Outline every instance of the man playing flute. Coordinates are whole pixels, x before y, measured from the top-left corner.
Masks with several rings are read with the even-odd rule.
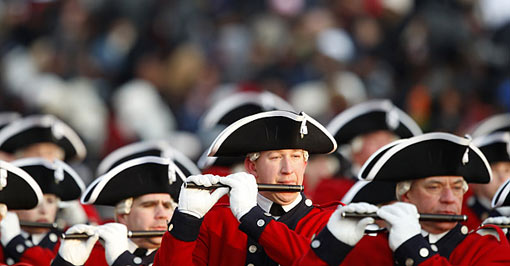
[[[486,226],[470,232],[467,227],[457,222],[445,221],[419,221],[418,213],[457,215],[461,213],[463,195],[468,187],[467,182],[476,183],[488,183],[492,176],[490,167],[483,153],[467,139],[446,133],[429,133],[399,142],[382,148],[365,163],[359,175],[360,179],[396,182],[396,195],[399,202],[380,207],[376,214],[386,222],[388,231],[375,236],[365,235],[354,245],[347,245],[340,234],[345,224],[355,219],[342,217],[340,213],[345,212],[345,207],[340,208],[332,215],[327,227],[311,243],[311,251],[296,264],[309,265],[408,265],[510,265],[510,247],[504,234],[498,226]],[[365,255],[370,251],[370,256]]]
[[[85,240],[75,239],[64,240],[52,265],[113,265],[117,266],[130,265],[148,265],[152,264],[156,251],[159,247],[162,239],[161,235],[157,236],[133,239],[128,239],[128,230],[135,231],[165,231],[167,227],[167,222],[172,216],[174,210],[177,205],[177,197],[184,179],[184,174],[170,159],[156,156],[145,156],[125,161],[112,168],[89,185],[81,200],[85,204],[91,204],[115,206],[115,222],[108,223],[98,226],[94,226],[82,224],[76,225],[67,230],[66,234],[86,234],[91,236]],[[100,237],[102,245],[95,243]]]
[[[219,183],[229,186],[214,190],[182,188],[179,198],[179,206],[173,216],[168,228],[169,232],[164,234],[162,243],[153,265],[289,265],[305,251],[314,235],[324,227],[335,206],[316,207],[300,192],[258,192],[257,183],[292,185],[302,185],[309,154],[332,153],[336,148],[336,141],[317,121],[303,113],[299,114],[287,111],[268,111],[245,117],[230,125],[221,132],[211,146],[209,156],[245,156],[244,166],[247,172],[239,172],[223,177],[208,175],[189,176],[186,181],[208,187]],[[229,204],[214,204],[227,192],[229,196]]]

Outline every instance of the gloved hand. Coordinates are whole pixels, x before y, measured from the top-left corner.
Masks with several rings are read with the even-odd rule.
[[[107,223],[97,227],[97,231],[99,236],[104,242],[105,254],[106,260],[109,265],[112,265],[119,256],[128,249],[128,238],[127,236],[128,232],[127,228],[124,224],[116,223]]]
[[[500,217],[490,217],[486,219],[481,223],[484,225],[488,224],[492,224],[505,225],[510,224],[510,217],[502,216],[498,216]]]
[[[7,212],[0,224],[0,236],[1,234],[0,240],[2,244],[4,247],[15,237],[21,233],[21,231],[18,217],[15,213],[11,212]]]
[[[378,207],[374,205],[362,202],[360,203],[352,203],[345,206],[339,206],[331,216],[327,224],[328,230],[340,241],[348,245],[353,246],[357,244],[359,240],[363,237],[366,226],[370,224],[374,223],[374,219],[370,217],[366,217],[361,219],[353,218],[348,218],[342,217],[342,213],[375,213],[378,209]]]
[[[389,234],[389,244],[390,248],[394,251],[403,243],[414,236],[421,233],[421,227],[419,223],[418,216],[418,212],[416,206],[412,204],[408,203],[398,202],[393,204],[380,207],[376,214],[386,221],[390,225]]]
[[[482,225],[491,224],[503,225],[507,225],[510,224],[510,217],[502,216],[498,216],[500,217],[490,217],[485,219],[482,223]],[[506,235],[508,232],[508,228],[502,228],[502,230]]]
[[[184,183],[180,192],[179,198],[178,211],[192,215],[200,219],[212,208],[221,197],[228,193],[229,188],[225,187],[215,189],[211,194],[211,190],[199,189],[194,189],[186,188]],[[218,183],[219,177],[211,174],[204,175],[193,175],[186,178],[186,182],[192,182],[198,185],[207,187]]]
[[[68,262],[74,265],[84,265],[86,261],[90,255],[95,244],[99,237],[96,227],[91,225],[82,224],[78,224],[69,228],[65,234],[84,233],[90,236],[87,240],[76,240],[74,239],[62,240],[61,245],[58,252],[61,257]]]
[[[239,220],[254,207],[257,205],[257,199],[258,189],[255,177],[252,175],[245,172],[241,172],[237,173],[231,174],[226,177],[220,177],[219,182],[226,185],[230,187],[229,198],[230,196],[230,206],[231,210],[235,217]]]

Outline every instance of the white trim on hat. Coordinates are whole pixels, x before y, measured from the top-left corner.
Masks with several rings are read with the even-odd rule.
[[[496,143],[509,143],[510,141],[510,132],[496,132],[488,135],[486,135],[480,136],[472,140],[473,145],[477,146],[477,147],[481,148],[488,145]]]
[[[303,112],[297,114],[287,111],[276,110],[272,111],[264,112],[245,117],[233,123],[226,128],[218,135],[209,148],[208,156],[214,156],[223,143],[230,135],[241,127],[253,121],[260,119],[271,117],[285,117],[293,120],[298,122],[302,122],[305,120],[310,123],[311,123],[321,130],[330,140],[333,145],[333,149],[328,153],[331,153],[335,151],[337,147],[336,141],[327,129],[314,119]]]
[[[510,127],[510,114],[508,113],[502,113],[504,114],[500,114],[492,116],[484,120],[483,120],[477,124],[471,134],[474,138],[489,134],[501,128],[508,127]]]
[[[510,191],[510,179],[506,181],[505,182],[505,183],[500,186],[494,196],[491,203],[492,203],[492,208],[500,207],[503,206],[504,203]],[[496,200],[497,198],[497,202]]]
[[[200,174],[201,172],[193,162],[185,155],[181,152],[171,146],[167,141],[163,140],[153,140],[149,141],[143,141],[130,144],[119,148],[115,150],[105,157],[100,163],[97,168],[96,174],[99,176],[105,174],[107,170],[111,168],[111,166],[124,157],[141,152],[152,149],[157,149],[161,151],[161,157],[167,156],[171,159],[181,164],[192,174]]]
[[[28,158],[23,158],[10,162],[14,165],[18,167],[33,166],[42,166],[50,170],[56,171],[60,167],[71,176],[76,184],[79,188],[82,194],[86,186],[81,178],[74,170],[74,169],[64,162],[56,159],[52,162],[46,159],[38,157],[30,157]]]
[[[19,133],[31,128],[37,127],[50,128],[54,127],[58,127],[59,132],[63,134],[63,136],[55,136],[60,138],[62,137],[66,137],[74,148],[76,152],[75,157],[81,160],[86,157],[86,148],[84,144],[79,137],[76,132],[63,122],[52,115],[34,115],[32,116],[26,117],[12,122],[4,127],[0,132],[0,146],[12,137]]]
[[[487,160],[483,154],[478,147],[474,146],[470,140],[466,138],[462,138],[458,136],[449,133],[437,132],[429,133],[413,137],[405,140],[391,148],[385,153],[381,156],[372,168],[365,179],[362,179],[369,181],[373,180],[379,171],[390,158],[397,153],[405,148],[414,144],[428,140],[440,139],[449,141],[468,147],[473,151],[480,157],[488,171],[490,179],[492,181],[492,172],[489,164]],[[367,159],[366,165],[369,161]]]
[[[356,105],[350,108],[345,110],[335,117],[330,122],[327,127],[328,131],[335,135],[342,128],[351,121],[360,116],[369,113],[377,111],[385,112],[387,113],[397,111],[398,116],[399,120],[414,136],[422,134],[422,131],[415,121],[399,108],[394,105],[390,100],[385,99],[381,100],[373,100],[364,102]]]
[[[281,110],[294,111],[294,108],[290,104],[280,97],[268,91],[262,92],[238,92],[215,103],[201,119],[199,123],[201,129],[210,129],[217,125],[219,121],[230,111],[240,106],[250,103],[261,106],[264,111],[268,111],[274,109]]]
[[[160,157],[154,156],[145,156],[143,157],[135,158],[122,163],[109,171],[103,175],[97,178],[88,186],[86,190],[81,197],[80,202],[84,204],[94,204],[94,203],[102,190],[108,183],[111,180],[115,177],[121,172],[129,168],[143,164],[148,163],[154,163],[163,165],[167,165],[174,164],[171,159],[167,158]],[[184,183],[185,177],[182,171],[177,167],[175,167],[176,173],[181,179]],[[88,201],[85,201],[85,197],[90,194]]]
[[[0,169],[5,169],[10,172],[11,172],[20,177],[30,186],[36,195],[38,202],[41,202],[43,198],[43,194],[41,189],[35,180],[27,172],[20,168],[12,164],[5,161],[0,160]],[[7,181],[7,188],[9,185],[9,181]]]

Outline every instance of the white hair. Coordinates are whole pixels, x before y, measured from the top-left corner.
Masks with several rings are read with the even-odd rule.
[[[402,201],[401,197],[410,190],[411,187],[414,181],[415,180],[405,180],[407,181],[402,181],[397,183],[396,186],[396,192],[395,190],[397,200],[400,201]],[[467,183],[463,178],[462,181],[462,188],[465,194],[467,192],[469,187]]]
[[[246,157],[250,159],[249,160],[253,162],[257,160],[260,156],[260,152],[254,152],[252,153],[248,153]],[[303,156],[306,162],[307,160],[308,162],[309,155],[308,151],[304,150],[303,151]]]
[[[134,198],[132,197],[130,197],[119,202],[115,207],[115,217],[120,214],[128,214],[130,213]]]

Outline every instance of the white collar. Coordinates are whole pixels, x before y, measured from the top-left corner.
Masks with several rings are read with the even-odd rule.
[[[447,231],[439,234],[432,234],[422,229],[421,232],[422,236],[426,237],[428,234],[428,240],[430,244],[433,244],[440,240],[443,236],[447,234],[450,230]]]
[[[274,202],[266,198],[260,194],[258,194],[257,197],[257,201],[258,205],[262,208],[264,212],[269,213],[270,208],[273,203]],[[289,212],[292,209],[297,205],[298,205],[302,198],[301,194],[298,194],[298,195],[295,200],[291,203],[287,205],[282,205],[282,209],[283,208],[285,212]]]
[[[21,235],[26,239],[28,239],[30,235],[32,239],[32,243],[35,245],[38,245],[46,235],[48,233],[33,234],[29,234],[28,232],[21,230]]]

